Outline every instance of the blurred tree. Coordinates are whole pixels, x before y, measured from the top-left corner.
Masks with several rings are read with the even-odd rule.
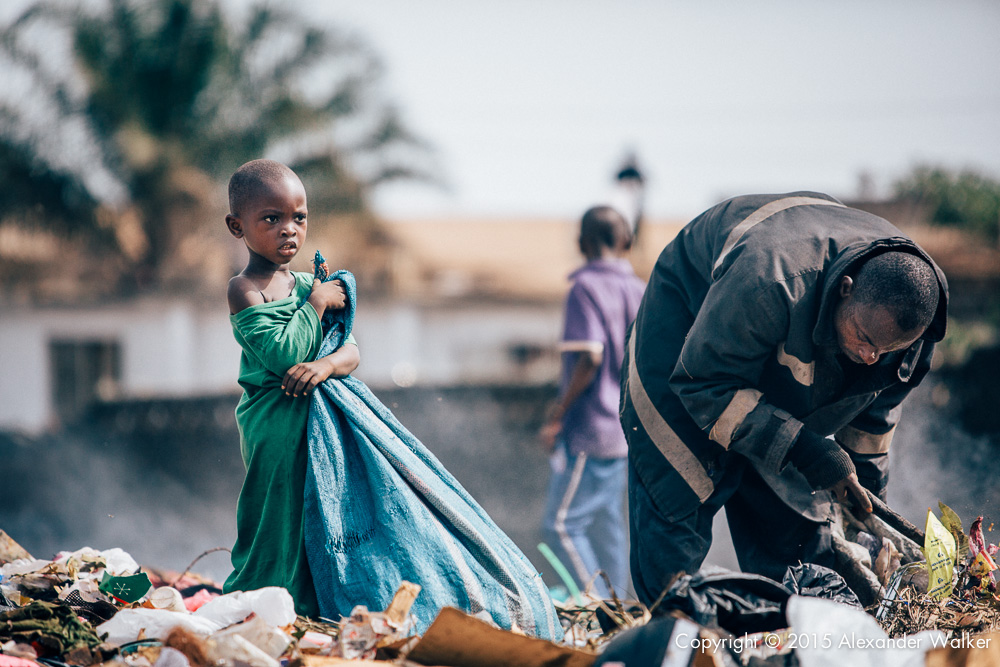
[[[960,227],[995,242],[1000,238],[1000,182],[975,171],[967,170],[956,172],[940,167],[921,165],[913,169],[911,173],[895,182],[892,189],[897,197],[913,199],[929,207],[932,223]]]
[[[28,8],[0,32],[0,55],[7,59],[12,82],[20,71],[30,82],[25,92],[0,102],[0,170],[19,186],[5,193],[6,211],[35,211],[34,223],[62,231],[71,229],[101,244],[102,251],[119,261],[135,286],[146,287],[163,283],[163,267],[174,259],[182,240],[203,228],[202,204],[218,196],[218,187],[241,162],[263,156],[279,158],[300,173],[309,191],[311,208],[328,212],[366,212],[371,191],[391,179],[432,178],[427,149],[402,123],[395,108],[376,96],[379,61],[362,42],[273,7],[254,6],[238,21],[224,15],[219,0],[109,0],[72,7],[44,0]],[[101,204],[114,204],[115,215],[101,214]]]
[[[0,210],[6,215],[16,215],[32,227],[44,227],[67,236],[88,236],[95,239],[113,240],[98,222],[100,208],[99,203],[77,178],[70,174],[53,169],[39,160],[28,143],[17,141],[11,137],[0,134],[0,182],[4,183],[0,191]]]

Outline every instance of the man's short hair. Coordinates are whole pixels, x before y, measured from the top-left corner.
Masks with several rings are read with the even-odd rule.
[[[241,165],[233,174],[229,182],[228,190],[230,213],[238,218],[248,199],[255,194],[262,184],[276,181],[289,175],[295,177],[295,172],[282,163],[267,159],[257,159]]]
[[[877,255],[865,261],[857,271],[854,277],[853,296],[859,304],[874,305],[887,308],[892,312],[901,331],[908,332],[918,329],[926,329],[932,321],[937,309],[940,290],[936,274],[932,266],[920,256],[907,252],[889,251]]]
[[[581,229],[580,233],[581,241],[587,241],[595,247],[605,246],[612,249],[619,250],[627,249],[631,246],[632,236],[629,224],[618,210],[610,206],[602,205],[593,207],[586,211],[581,220]]]

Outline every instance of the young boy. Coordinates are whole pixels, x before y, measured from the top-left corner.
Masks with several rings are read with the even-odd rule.
[[[634,319],[645,287],[625,257],[632,244],[631,228],[621,214],[609,206],[597,206],[584,213],[578,247],[588,262],[570,276],[574,283],[567,298],[564,331],[560,349],[564,356],[559,398],[540,435],[544,445],[551,449],[558,443],[559,449],[554,456],[543,526],[545,538],[581,587],[589,583],[598,568],[604,570],[620,594],[627,586],[627,550],[623,504],[627,475],[627,446],[619,421],[619,376],[623,360],[626,330]],[[593,593],[604,598],[610,593],[600,577],[594,582]]]
[[[228,298],[234,335],[243,348],[239,379],[244,392],[236,410],[243,459],[248,473],[239,497],[237,516],[238,537],[232,551],[233,572],[223,586],[225,591],[257,589],[266,586],[282,586],[291,592],[298,613],[317,618],[319,609],[305,550],[303,504],[307,460],[306,427],[309,405],[305,399],[321,381],[350,374],[361,361],[356,344],[346,344],[330,355],[313,361],[323,337],[321,319],[326,309],[343,309],[347,300],[342,283],[314,281],[311,273],[292,273],[287,266],[307,241],[307,195],[297,175],[285,165],[271,160],[254,160],[243,165],[233,175],[229,184],[230,211],[225,220],[231,235],[245,242],[250,257],[244,270],[229,281]]]
[[[443,607],[458,607],[470,613],[487,612],[495,623],[549,640],[562,636],[555,610],[536,569],[424,445],[407,431],[360,380],[346,376],[358,366],[359,357],[349,334],[356,308],[353,280],[344,272],[345,283],[314,281],[311,274],[289,272],[287,266],[305,242],[307,226],[306,196],[300,180],[283,164],[260,160],[243,165],[231,179],[228,230],[246,243],[250,256],[246,269],[230,281],[229,296],[234,334],[244,350],[239,380],[245,392],[236,411],[247,474],[237,510],[238,535],[232,558],[234,571],[223,588],[228,592],[274,585],[289,589],[299,614],[337,619],[361,603],[371,609],[385,609],[402,580],[418,583],[423,589],[411,609],[420,633],[426,630]],[[321,320],[327,309],[342,309],[336,325],[323,334]],[[327,349],[337,349],[332,354],[309,362]]]

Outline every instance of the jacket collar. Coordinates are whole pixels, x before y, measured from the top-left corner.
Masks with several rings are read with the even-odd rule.
[[[891,250],[899,250],[913,253],[921,257],[931,265],[935,272],[939,287],[939,297],[937,311],[931,323],[920,339],[935,342],[942,340],[946,332],[947,316],[948,288],[946,279],[942,271],[930,257],[913,241],[904,237],[889,237],[865,244],[856,244],[849,246],[836,256],[826,272],[823,283],[823,289],[817,322],[813,332],[813,342],[817,345],[836,345],[837,339],[833,319],[834,311],[839,300],[839,285],[842,277],[850,272],[855,265],[872,255]]]

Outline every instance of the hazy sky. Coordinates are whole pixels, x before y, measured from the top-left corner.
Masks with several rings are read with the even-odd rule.
[[[410,126],[436,148],[447,191],[418,185],[389,185],[375,203],[382,213],[399,217],[536,215],[576,217],[588,206],[608,197],[613,173],[628,150],[636,151],[648,177],[647,210],[652,216],[691,217],[722,197],[740,193],[816,189],[840,196],[855,195],[861,172],[870,173],[879,194],[917,162],[976,168],[1000,178],[1000,2],[996,0],[777,0],[746,2],[710,0],[311,0],[283,3],[307,13],[318,24],[337,25],[365,37],[384,62],[386,94],[397,103]],[[33,0],[3,0],[0,15],[6,18]],[[244,7],[255,0],[223,0],[224,4]]]
[[[722,197],[743,192],[815,189],[846,196],[856,193],[859,173],[869,171],[880,192],[918,161],[979,168],[1000,177],[1000,2],[951,0],[714,2],[608,1],[328,0],[312,4],[317,22],[334,22],[364,34],[385,60],[387,91],[400,105],[409,124],[435,146],[451,190],[446,193],[416,186],[393,186],[378,197],[379,210],[390,215],[578,215],[588,204],[607,195],[613,170],[629,148],[635,149],[648,174],[647,211],[654,215],[690,217]]]

